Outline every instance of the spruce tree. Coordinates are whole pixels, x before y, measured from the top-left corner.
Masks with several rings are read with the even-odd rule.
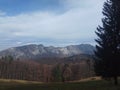
[[[106,2],[104,4],[103,12],[102,12],[104,16],[104,18],[102,20],[103,25],[102,26],[98,26],[97,29],[96,33],[98,37],[98,39],[96,39],[97,44],[96,47],[95,56],[96,54],[95,63],[95,70],[96,74],[103,77],[104,78],[113,78],[114,80],[115,85],[119,84],[118,83],[118,76],[120,76],[120,0],[106,0]]]
[[[62,80],[62,73],[60,67],[60,65],[57,65],[53,70],[52,75],[53,73],[54,81],[57,82],[61,82]]]

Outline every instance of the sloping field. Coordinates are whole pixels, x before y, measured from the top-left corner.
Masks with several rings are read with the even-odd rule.
[[[59,83],[46,83],[34,82],[30,81],[32,82],[17,80],[9,80],[1,79],[0,82],[0,90],[120,90],[120,85],[116,86],[115,87],[112,81],[111,82],[100,80],[92,80],[90,81],[91,80],[86,81],[88,80],[85,81],[75,82]]]

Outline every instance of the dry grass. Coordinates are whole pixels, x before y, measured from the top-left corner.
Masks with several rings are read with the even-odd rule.
[[[12,81],[12,83],[25,84],[42,84],[44,82],[31,81],[21,80],[9,79],[0,79],[0,82],[7,83],[11,83]]]
[[[79,80],[73,81],[68,81],[71,82],[82,82],[93,81],[102,80],[101,77],[89,77],[91,78],[87,78]]]
[[[0,82],[9,83],[13,82],[12,83],[26,84],[43,84],[44,82],[30,81],[25,80],[21,80],[9,79],[0,79]],[[89,81],[102,80],[101,77],[91,77],[89,78],[84,79],[73,81],[68,81],[71,82],[85,82]]]
[[[81,80],[74,82],[58,83],[44,83],[31,81],[29,82],[30,81],[20,80],[12,80],[0,79],[0,90],[120,90],[120,85],[116,86],[115,86],[113,82],[110,82],[103,80],[102,81],[100,77],[92,77],[90,78],[89,78]]]

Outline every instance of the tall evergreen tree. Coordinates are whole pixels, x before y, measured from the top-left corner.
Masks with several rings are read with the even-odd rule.
[[[115,82],[115,86],[116,85],[118,84],[118,80],[117,79],[119,75],[120,77],[120,0],[106,0],[106,2],[104,4],[103,12],[102,12],[104,16],[104,18],[102,20],[103,25],[102,26],[98,26],[96,33],[99,38],[95,40],[97,41],[95,42],[99,43],[96,45],[96,49],[95,53],[96,57],[95,64],[95,70],[96,74],[101,76],[105,78],[113,78]]]
[[[57,82],[61,82],[62,80],[62,73],[59,65],[57,65],[53,70],[52,74],[53,72],[54,81]]]

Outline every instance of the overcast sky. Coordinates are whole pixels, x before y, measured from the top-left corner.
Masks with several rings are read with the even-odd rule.
[[[87,44],[95,44],[94,39],[96,38],[95,31],[97,26],[101,23],[103,3],[106,0],[0,0],[0,50],[2,50],[11,47],[24,45],[31,44],[43,44],[48,46],[51,45],[58,46],[62,46],[86,43]]]

